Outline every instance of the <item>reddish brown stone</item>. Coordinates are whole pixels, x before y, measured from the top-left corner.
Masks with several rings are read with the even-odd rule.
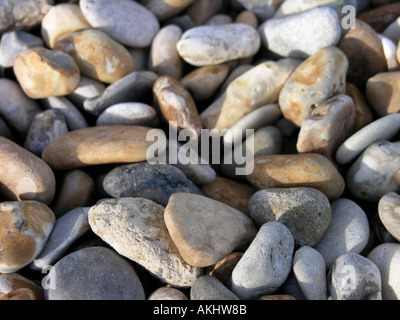
[[[0,274],[0,294],[5,295],[11,292],[21,289],[29,289],[34,294],[35,300],[44,300],[44,289],[40,286],[36,284],[32,281],[19,274],[15,273]]]
[[[373,121],[373,114],[366,98],[362,92],[352,83],[348,82],[346,85],[346,94],[352,98],[354,102],[356,111],[355,123],[353,128],[353,132],[356,132],[367,125]]]
[[[379,7],[362,13],[356,18],[369,24],[376,32],[381,33],[393,22],[400,16],[400,2],[395,3]]]

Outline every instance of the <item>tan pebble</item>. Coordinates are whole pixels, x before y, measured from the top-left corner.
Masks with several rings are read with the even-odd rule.
[[[326,100],[337,94],[341,93],[345,88],[346,76],[348,68],[348,60],[344,53],[336,47],[327,47],[319,51],[307,59],[294,71],[286,82],[279,96],[279,101],[284,117],[300,127],[303,120],[308,117],[313,109]]]
[[[0,273],[12,273],[17,271],[26,266],[36,258],[43,248],[53,228],[55,221],[54,213],[43,203],[35,201],[19,201],[11,202],[6,202],[0,203],[0,234],[1,246]]]
[[[366,87],[365,93],[369,103],[374,111],[381,117],[389,114],[398,113],[400,110],[400,71],[395,71],[391,72],[384,72],[377,74],[370,78],[368,80]]]
[[[248,10],[245,10],[238,14],[238,15],[235,20],[235,23],[241,23],[249,25],[256,29],[258,29],[259,24],[256,16],[253,12]]]
[[[105,83],[113,83],[132,72],[134,63],[128,50],[122,45],[100,30],[92,29],[75,32],[61,37],[56,43],[54,48],[66,52],[74,58],[79,66],[81,73],[86,76]]]
[[[44,291],[43,287],[38,285],[32,281],[25,277],[17,273],[7,273],[3,274],[0,274],[0,294],[7,294],[13,291],[26,288],[32,291],[35,297],[35,300],[44,300]]]
[[[197,0],[192,3],[188,8],[186,12],[196,26],[204,24],[208,19],[214,15],[219,11],[223,4],[223,0]]]
[[[92,205],[94,200],[95,191],[96,189],[94,180],[85,172],[79,169],[75,169],[67,172],[64,174],[63,179],[59,187],[57,196],[52,207],[53,211],[57,218],[75,208],[80,207],[86,207]]]
[[[0,136],[0,190],[5,196],[11,200],[36,200],[48,204],[52,201],[55,193],[56,183],[54,174],[50,167],[40,158],[8,139]]]
[[[231,82],[224,93],[217,99],[205,110],[201,114],[201,118],[205,127],[209,129],[215,129],[219,130],[228,129],[242,118],[259,107],[277,102],[280,93],[282,88],[292,72],[291,68],[280,65],[272,61],[267,61],[254,67]]]
[[[249,215],[249,210],[248,206],[250,198],[257,190],[253,187],[247,184],[242,183],[232,180],[228,179],[224,177],[217,176],[213,182],[202,187],[204,194],[208,197],[226,204],[234,208],[247,215]]]
[[[45,98],[53,96],[61,96],[70,94],[77,88],[80,82],[80,70],[75,60],[65,53],[57,50],[51,50],[41,47],[37,47],[20,54],[14,59],[14,72],[17,79],[26,94],[31,98],[36,99]]]
[[[179,131],[183,129],[191,130],[198,137],[203,126],[199,115],[195,101],[189,91],[177,80],[169,76],[160,76],[153,85],[153,91],[155,103],[166,121],[170,122],[171,125],[176,125],[176,129]]]
[[[247,247],[254,238],[257,232],[257,230],[251,219],[239,211],[218,201],[199,195],[187,193],[175,193],[170,197],[169,202],[165,209],[164,218],[168,231],[184,260],[190,265],[198,267],[206,267],[215,264],[239,247]]]
[[[196,69],[185,76],[180,81],[183,86],[190,91],[192,95],[195,100],[206,100],[211,98],[215,95],[217,91],[221,86],[227,77],[233,64],[229,63],[219,65],[202,67]]]
[[[222,283],[228,287],[229,283],[231,276],[233,270],[243,255],[243,253],[241,252],[233,252],[210,268],[211,270],[207,273],[210,275],[218,279]]]
[[[258,298],[257,300],[296,300],[293,296],[289,295],[266,295]]]
[[[148,300],[171,300],[175,301],[182,300],[189,300],[187,296],[181,291],[175,288],[171,287],[161,287],[156,290],[149,296]]]
[[[43,39],[48,47],[53,48],[58,38],[63,35],[74,32],[82,30],[91,28],[90,24],[86,20],[81,11],[79,5],[70,3],[64,3],[52,7],[49,11],[44,17],[41,24],[41,34]]]
[[[346,94],[352,98],[354,102],[356,111],[356,115],[355,122],[353,129],[353,133],[358,131],[362,128],[369,124],[373,121],[373,115],[369,104],[366,98],[362,92],[353,84],[348,82],[346,85]]]
[[[147,134],[153,128],[137,126],[99,126],[72,131],[56,139],[45,148],[42,154],[42,159],[51,166],[54,170],[62,170],[73,169],[93,165],[116,163],[122,163],[141,162],[147,160],[146,155],[147,150],[154,142],[150,141],[146,141]]]
[[[340,197],[344,191],[345,183],[343,178],[329,159],[320,154],[312,153],[304,154],[272,155],[259,157],[255,159],[254,170],[248,177],[249,182],[258,189],[289,187],[309,187],[314,188],[322,192],[331,200]]]
[[[0,300],[36,300],[33,291],[27,288],[20,288],[22,289],[17,289],[6,294],[0,294]]]

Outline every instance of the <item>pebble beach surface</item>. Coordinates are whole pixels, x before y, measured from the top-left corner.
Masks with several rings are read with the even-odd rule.
[[[400,1],[385,0],[275,0],[114,0],[10,0],[0,2],[0,300],[369,300],[400,300]],[[187,148],[204,144],[203,132],[220,132],[219,148],[213,145],[195,149]],[[246,149],[246,162],[235,152]],[[228,152],[221,146],[235,146]]]

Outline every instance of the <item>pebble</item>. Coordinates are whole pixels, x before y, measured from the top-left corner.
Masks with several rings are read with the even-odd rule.
[[[177,15],[183,11],[195,1],[193,0],[176,0],[172,2],[167,0],[141,0],[140,3],[153,13],[159,20],[159,21],[163,21]]]
[[[349,29],[347,33],[345,33],[338,44],[338,48],[344,52],[349,61],[349,65],[347,77],[348,81],[353,83],[360,88],[364,87],[368,79],[378,73],[387,71],[388,68],[385,54],[382,45],[381,40],[373,28],[366,23],[356,18],[355,29]]]
[[[393,22],[384,30],[383,35],[391,40],[395,43],[396,43],[397,45],[400,40],[400,35],[399,37],[400,29],[400,19],[397,18],[394,22]]]
[[[5,78],[0,78],[0,114],[4,119],[9,127],[15,129],[18,134],[22,137],[25,137],[29,129],[31,123],[36,114],[42,111],[38,102],[27,97],[18,82]]]
[[[58,218],[75,208],[89,206],[93,204],[96,187],[93,178],[83,170],[75,169],[63,173],[62,179],[59,179],[58,192],[52,204],[52,209],[56,216]]]
[[[234,268],[243,255],[243,252],[233,252],[220,261],[214,265],[210,267],[205,269],[205,273],[210,275],[216,278],[223,284],[227,287],[229,287],[229,284],[232,272]]]
[[[370,145],[378,141],[392,139],[400,129],[399,120],[400,122],[400,114],[391,114],[375,120],[358,131],[348,138],[338,149],[336,153],[336,161],[342,165],[351,163],[354,160]]]
[[[348,68],[348,60],[345,54],[339,48],[330,46],[322,49],[304,61],[290,76],[284,85],[279,95],[279,104],[282,110],[284,117],[300,127],[304,119],[308,117],[313,109],[328,99],[340,93],[345,90],[346,76]]]
[[[203,24],[219,11],[222,9],[223,4],[223,0],[196,0],[187,8],[186,13],[190,18],[194,25],[194,26],[198,26]]]
[[[290,187],[309,187],[314,188],[322,192],[327,196],[330,201],[338,198],[343,194],[345,187],[345,183],[343,178],[330,160],[320,154],[312,153],[305,154],[269,155],[260,157],[255,159],[254,169],[253,173],[247,176],[250,183],[258,189]]]
[[[190,291],[190,300],[209,300],[213,301],[226,300],[240,300],[236,295],[225,286],[216,278],[212,276],[208,275],[203,275],[196,280],[193,284]]]
[[[156,35],[152,43],[148,61],[148,69],[160,75],[168,75],[178,80],[182,77],[183,74],[184,62],[180,56],[177,49],[177,45],[183,33],[179,26],[173,25],[167,25],[160,30]]]
[[[24,276],[17,273],[2,273],[0,276],[0,294],[7,294],[15,291],[21,289],[26,289],[30,290],[33,294],[36,300],[44,300],[44,291],[42,287]]]
[[[187,296],[181,291],[173,287],[160,287],[152,293],[150,295],[147,300],[168,300],[177,301],[181,300],[184,301],[189,300]]]
[[[30,264],[29,266],[32,270],[43,271],[47,270],[48,267],[53,265],[62,258],[64,254],[71,246],[74,242],[90,230],[90,227],[88,221],[88,217],[89,207],[78,207],[78,206],[73,209],[62,216],[56,219],[52,232],[48,238],[42,250]]]
[[[387,62],[388,71],[395,71],[399,70],[400,65],[398,60],[397,59],[397,44],[387,37],[384,36],[380,34],[377,35],[380,37],[382,43],[383,49]]]
[[[18,81],[27,96],[33,99],[39,99],[54,96],[63,96],[71,93],[78,87],[80,80],[80,70],[77,64],[73,58],[64,52],[57,50],[50,50],[43,47],[36,47],[25,52],[18,54],[14,61],[14,65],[13,70]]]
[[[103,189],[111,196],[116,198],[121,197],[126,197],[145,198],[153,201],[165,207],[168,203],[170,196],[178,192],[182,192],[193,193],[203,195],[201,189],[191,182],[181,170],[174,166],[166,164],[150,164],[146,162],[130,164],[117,167],[110,171],[103,180]]]
[[[378,211],[379,217],[382,223],[392,236],[396,238],[396,240],[400,242],[400,217],[399,213],[400,207],[400,197],[397,193],[393,192],[389,192],[380,199],[378,203]]]
[[[77,88],[70,94],[66,96],[75,106],[81,110],[84,110],[84,101],[96,98],[102,95],[106,89],[106,86],[102,83],[98,81],[81,75],[81,80]]]
[[[258,29],[259,25],[258,19],[256,15],[250,10],[243,10],[237,15],[234,22],[237,23],[241,23],[246,24],[251,26],[255,29]]]
[[[55,44],[54,49],[65,52],[75,60],[79,67],[80,71],[83,75],[108,84],[113,83],[127,75],[133,71],[134,62],[129,52],[125,47],[102,31],[95,29],[85,29],[85,30],[67,34],[59,39]],[[74,90],[78,87],[76,86]]]
[[[231,16],[227,14],[216,14],[209,18],[204,24],[204,25],[211,26],[228,24],[233,23],[233,20]]]
[[[8,126],[0,116],[0,136],[2,136],[10,140],[13,140],[13,134],[10,130]]]
[[[307,300],[327,300],[327,294],[326,267],[324,259],[318,251],[309,246],[303,246],[295,252],[293,259],[293,271],[297,281],[303,293]]]
[[[148,199],[138,198],[123,198],[107,199],[92,207],[89,211],[89,223],[92,231],[110,245],[121,255],[134,261],[144,267],[152,274],[163,282],[179,288],[191,286],[198,277],[202,275],[202,268],[195,267],[187,264],[183,259],[177,247],[169,233],[164,222],[164,208]]]
[[[332,267],[337,258],[343,254],[350,252],[361,253],[367,245],[370,233],[368,218],[364,211],[358,204],[351,200],[346,198],[339,198],[331,203],[331,221],[322,238],[313,248],[320,252],[324,259],[328,270]]]
[[[105,90],[98,96],[86,99],[83,104],[84,110],[90,114],[98,116],[107,108],[111,106],[119,103],[136,101],[139,102],[148,95],[151,95],[154,82],[157,80],[158,76],[154,72],[148,71],[135,71],[107,86]]]
[[[235,267],[232,273],[231,282],[231,289],[241,300],[251,299],[255,299],[268,294],[274,293],[284,282],[287,278],[292,268],[292,257],[294,250],[294,240],[292,235],[288,229],[282,224],[278,222],[270,222],[263,225],[259,230],[256,236]]]
[[[221,130],[228,129],[249,113],[260,107],[278,102],[279,95],[285,83],[292,72],[291,68],[282,66],[275,62],[271,61],[266,61],[254,67],[231,82],[224,93],[218,98],[200,114],[202,120],[205,128]]]
[[[355,105],[353,100],[350,96],[344,95],[337,95],[327,100],[312,110],[310,115],[302,121],[296,147],[299,153],[319,153],[330,159],[333,159],[339,146],[351,135],[355,123],[356,113]]]
[[[7,199],[14,201],[29,200],[33,200],[42,202],[47,205],[53,200],[56,189],[56,181],[55,176],[52,170],[43,160],[14,142],[3,137],[0,137],[0,187],[1,193],[7,197]]]
[[[96,126],[113,125],[131,125],[146,126],[155,127],[159,123],[158,116],[156,110],[152,106],[139,102],[127,102],[123,103],[119,103],[115,105],[109,107],[102,112],[96,121]]]
[[[0,66],[7,68],[13,67],[15,58],[18,54],[22,53],[36,47],[44,46],[44,43],[42,39],[34,35],[27,32],[21,31],[11,31],[3,34],[1,38],[0,47]]]
[[[328,275],[328,284],[331,300],[382,300],[381,283],[381,274],[377,266],[370,260],[354,252],[350,252],[342,255],[336,260]]]
[[[66,120],[64,116],[60,111],[56,110],[45,110],[47,111],[40,112],[36,114],[32,121],[24,144],[24,148],[39,157],[41,157],[42,152],[47,145],[51,142],[69,131]]]
[[[293,236],[296,247],[307,246],[311,247],[320,241],[331,221],[331,210],[328,198],[322,192],[312,188],[299,187],[297,188],[269,188],[258,191],[250,198],[249,205],[249,210],[250,216],[257,226],[261,227],[265,223],[276,221],[281,223],[287,227]]]
[[[260,48],[261,42],[260,38],[256,30],[250,26],[243,24],[236,24],[231,24],[212,26],[201,26],[190,29],[183,34],[177,45],[177,49],[181,57],[188,63],[196,67],[219,64],[233,60],[250,57],[256,54]]]
[[[43,150],[42,158],[53,170],[60,170],[75,169],[87,166],[114,163],[141,162],[146,160],[146,153],[148,148],[153,144],[146,140],[147,133],[152,129],[148,127],[136,126],[96,126],[70,132],[54,140]]]
[[[107,248],[94,246],[82,249],[69,254],[60,259],[51,269],[47,276],[47,280],[48,284],[45,290],[45,300],[145,300],[145,295],[143,286],[133,266],[125,259],[112,250]]]
[[[265,295],[263,296],[258,298],[257,300],[262,300],[277,301],[281,300],[285,301],[296,300],[293,296],[289,295]]]
[[[252,12],[261,20],[265,20],[272,17],[275,13],[276,11],[284,1],[284,0],[271,1],[249,0],[238,0],[239,3]]]
[[[36,300],[36,299],[32,290],[26,288],[22,288],[9,292],[8,294],[0,295],[0,300],[9,300],[7,301],[16,300],[22,301],[25,300]]]
[[[202,186],[202,190],[206,196],[210,198],[226,204],[232,207],[245,214],[245,215],[249,215],[249,203],[250,199],[256,191],[256,189],[248,184],[246,184],[220,176],[217,176],[214,181],[209,184]]]
[[[168,231],[184,260],[190,265],[198,267],[206,267],[215,264],[236,249],[246,247],[253,239],[258,231],[249,217],[237,210],[221,202],[200,195],[187,193],[175,193],[170,198],[168,204],[165,209],[164,218]]]
[[[360,14],[357,19],[361,20],[367,23],[377,32],[381,33],[393,22],[399,17],[400,13],[400,3],[395,2],[391,4],[387,4],[373,8]]]
[[[358,158],[351,167],[347,170],[346,180],[348,189],[355,198],[370,202],[378,202],[382,196],[390,192],[400,192],[400,184],[398,178],[400,166],[400,142],[379,141],[370,145]]]
[[[52,7],[49,11],[43,18],[41,25],[41,34],[44,41],[47,47],[53,48],[57,40],[62,36],[71,33],[91,28],[91,25],[87,21],[83,15],[79,6],[79,5],[71,3],[65,3],[61,4],[58,4]]]
[[[258,30],[264,46],[269,50],[282,57],[289,57],[303,59],[307,58],[313,55],[323,48],[337,45],[341,37],[341,28],[337,13],[332,9],[328,7],[318,7],[298,14],[290,15],[288,17],[268,19],[262,24]]]
[[[191,94],[179,81],[169,76],[164,75],[159,77],[155,82],[153,88],[153,92],[155,103],[162,115],[164,120],[168,122],[170,126],[172,126],[179,132],[184,129],[190,130],[190,131],[196,138],[200,136],[203,125],[199,115],[196,103]]]
[[[153,13],[137,2],[128,0],[113,1],[101,0],[81,0],[79,4],[83,14],[86,19],[92,27],[107,33],[111,37],[122,44],[131,47],[145,48],[150,45],[154,37],[160,28],[159,22]]]
[[[373,116],[371,108],[364,94],[353,84],[348,82],[346,85],[346,95],[352,98],[354,103],[356,112],[355,121],[353,128],[352,133],[353,134],[372,122],[373,120]]]
[[[0,235],[2,246],[1,248],[0,273],[13,273],[20,270],[36,258],[44,246],[53,228],[55,222],[55,218],[54,214],[49,207],[42,203],[37,201],[9,201],[0,203],[1,217],[1,228]]]
[[[398,94],[399,89],[400,71],[393,71],[391,72],[385,72],[379,73],[369,78],[367,82],[366,87],[365,93],[369,103],[374,111],[378,114],[379,117],[383,117],[389,114],[398,113],[400,110],[399,106],[400,98],[400,94]]]
[[[382,300],[400,300],[400,273],[399,269],[400,263],[399,264],[400,254],[400,243],[384,243],[377,246],[368,254],[367,258],[373,262],[379,269],[381,275],[382,295]]]

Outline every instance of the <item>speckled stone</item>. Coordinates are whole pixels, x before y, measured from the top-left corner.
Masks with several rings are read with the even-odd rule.
[[[200,267],[206,267],[216,263],[236,249],[248,245],[253,239],[257,231],[251,219],[239,211],[218,201],[197,194],[181,193],[175,193],[170,197],[169,202],[165,209],[164,219],[169,233],[185,261],[190,265]]]
[[[400,198],[399,194],[393,192],[389,192],[382,197],[379,201],[378,206],[378,211],[379,217],[381,221],[385,227],[396,240],[400,242]]]
[[[194,267],[187,264],[183,259],[176,246],[171,238],[164,222],[164,208],[148,199],[138,198],[119,198],[117,199],[107,199],[92,207],[89,212],[89,223],[93,231],[106,242],[114,248],[119,254],[132,260],[141,265],[156,277],[162,281],[176,287],[190,287],[198,277],[202,275],[202,268]]]
[[[55,222],[55,218],[54,214],[49,207],[37,201],[9,201],[0,204],[0,210],[1,214],[0,218],[1,222],[0,237],[2,245],[0,264],[0,273],[12,273],[20,270],[34,260],[43,248],[53,228]]]
[[[104,179],[103,184],[104,190],[111,196],[116,198],[121,197],[132,197],[145,198],[153,201],[165,207],[171,195],[178,192],[185,192],[203,195],[201,189],[188,179],[182,171],[174,166],[166,164],[150,164],[146,162],[140,162],[142,163],[130,164],[117,167],[109,172]]]

